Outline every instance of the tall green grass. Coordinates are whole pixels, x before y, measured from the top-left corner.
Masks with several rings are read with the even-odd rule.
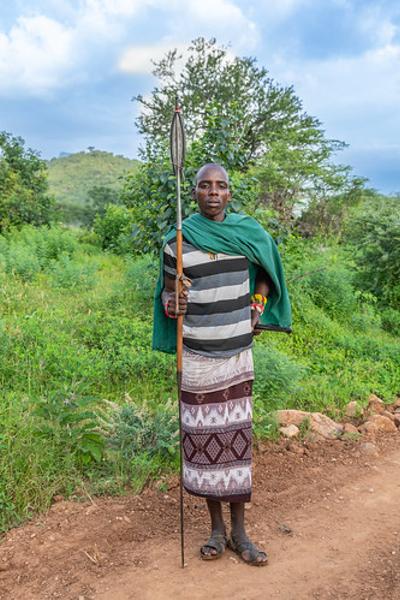
[[[79,233],[70,230],[27,227],[0,237],[0,531],[47,507],[55,494],[81,495],[141,488],[148,478],[177,467],[177,417],[174,357],[151,351],[152,303],[158,260],[148,256],[136,260],[105,253],[90,244],[81,242]],[[257,339],[255,349],[256,382],[254,388],[256,435],[273,437],[277,431],[270,412],[278,408],[291,407],[324,411],[336,417],[350,399],[365,402],[372,391],[389,403],[399,391],[400,371],[399,312],[393,309],[381,309],[373,295],[357,289],[350,260],[342,249],[330,244],[289,239],[282,250],[293,304],[294,332],[291,336],[266,332]]]

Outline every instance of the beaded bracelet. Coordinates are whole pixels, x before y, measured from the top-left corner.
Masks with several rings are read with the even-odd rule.
[[[267,302],[267,298],[261,294],[253,294],[251,298],[251,310],[253,310],[257,311],[260,317],[263,313],[265,309],[265,306]]]

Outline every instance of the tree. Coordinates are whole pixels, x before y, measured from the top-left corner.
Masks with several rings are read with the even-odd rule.
[[[97,185],[89,189],[87,195],[87,202],[82,211],[81,220],[84,226],[91,227],[93,224],[96,216],[103,217],[106,213],[107,206],[111,204],[120,204],[119,192],[109,186]]]
[[[19,137],[14,137],[10,134],[3,131],[0,135],[0,232],[12,226],[19,226],[25,223],[40,225],[49,223],[52,213],[53,201],[48,194],[47,170],[45,161],[41,160],[35,151],[24,148],[25,141]]]
[[[159,84],[148,97],[140,95],[135,98],[143,110],[137,120],[138,131],[145,137],[141,152],[144,163],[139,173],[128,178],[123,193],[124,202],[132,209],[135,219],[137,249],[156,248],[164,231],[174,220],[175,192],[169,164],[169,128],[177,96],[183,109],[188,142],[186,166],[187,181],[183,186],[184,205],[192,210],[189,192],[192,184],[192,175],[201,164],[210,161],[220,162],[226,167],[236,187],[234,210],[247,208],[251,211],[266,205],[285,222],[292,220],[295,203],[333,192],[338,193],[350,176],[346,167],[335,167],[331,162],[332,154],[345,146],[342,142],[327,139],[318,119],[307,114],[292,87],[279,86],[270,78],[266,69],[257,65],[254,58],[232,57],[227,48],[218,46],[215,39],[197,38],[189,47],[184,65],[178,70],[180,57],[176,50],[168,52],[164,58],[155,63],[154,75],[158,76]]]
[[[370,193],[367,200],[353,210],[347,221],[344,239],[351,244],[353,260],[358,268],[360,281],[365,288],[396,310],[400,310],[400,199],[392,198]]]
[[[208,152],[223,159],[228,169],[238,169],[246,171],[255,160],[266,152],[272,142],[283,139],[294,130],[306,131],[311,127],[320,129],[320,121],[304,113],[301,101],[295,94],[293,88],[280,86],[273,81],[264,67],[257,66],[255,57],[231,57],[227,47],[217,45],[216,39],[196,38],[188,48],[188,57],[182,68],[178,71],[179,56],[176,50],[169,51],[164,58],[155,63],[154,75],[159,79],[160,85],[153,90],[150,96],[137,95],[136,99],[142,107],[142,113],[137,120],[138,131],[145,136],[144,158],[160,156],[167,148],[171,116],[178,96],[184,112],[186,130],[190,144],[203,141],[208,143]]]

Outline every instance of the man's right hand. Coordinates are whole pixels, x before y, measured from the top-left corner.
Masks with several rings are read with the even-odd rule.
[[[187,312],[188,293],[188,289],[183,289],[179,296],[179,305],[177,311],[176,302],[176,296],[175,292],[165,292],[165,298],[167,303],[167,311],[171,316],[175,317],[179,315],[183,315]]]

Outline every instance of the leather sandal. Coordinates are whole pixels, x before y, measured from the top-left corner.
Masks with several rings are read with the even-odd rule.
[[[255,566],[265,566],[268,562],[268,558],[267,553],[257,548],[254,543],[249,540],[245,540],[236,542],[233,538],[230,538],[227,543],[228,547],[240,557],[242,561],[250,565]],[[256,560],[262,556],[263,560]],[[244,554],[247,553],[247,556]]]
[[[225,551],[228,541],[226,535],[221,533],[215,533],[210,536],[208,541],[200,549],[200,555],[203,560],[213,560],[217,559],[221,557]],[[212,553],[204,552],[204,548],[209,548],[216,551],[216,553]]]

